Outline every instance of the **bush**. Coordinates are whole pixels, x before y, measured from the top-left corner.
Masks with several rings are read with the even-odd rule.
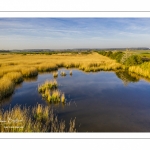
[[[130,56],[125,62],[126,67],[127,66],[131,66],[138,65],[142,63],[143,63],[143,61],[141,57],[137,55],[134,55]]]
[[[122,62],[121,61],[123,55],[123,52],[114,52],[114,54],[113,52],[111,56],[110,54],[110,58],[114,59],[118,62]]]
[[[110,51],[106,53],[106,54],[104,55],[109,57],[113,54],[112,51]]]
[[[103,51],[102,51],[98,52],[98,53],[104,56],[110,57],[111,59],[115,59],[117,62],[121,62],[122,56],[123,58],[123,52],[117,52],[107,51],[109,52]]]

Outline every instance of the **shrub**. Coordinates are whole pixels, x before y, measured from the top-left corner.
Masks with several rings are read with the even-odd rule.
[[[143,63],[143,61],[141,57],[137,55],[134,55],[130,56],[125,62],[126,67],[127,66],[131,66],[138,65],[142,63]]]

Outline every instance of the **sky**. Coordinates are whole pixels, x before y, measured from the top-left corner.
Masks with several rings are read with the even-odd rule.
[[[146,47],[150,48],[150,18],[0,18],[0,49],[10,49],[8,50],[17,49],[63,49],[84,48],[118,48],[141,47]]]

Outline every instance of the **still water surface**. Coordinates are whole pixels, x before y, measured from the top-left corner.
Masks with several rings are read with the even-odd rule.
[[[69,74],[69,70],[65,69],[59,69],[59,75],[57,79],[59,86],[58,88],[63,92],[64,92],[67,100],[67,105],[58,104],[53,105],[43,100],[41,96],[37,90],[39,84],[44,84],[45,80],[49,80],[53,79],[52,73],[39,74],[37,78],[25,81],[16,87],[14,94],[9,98],[6,99],[1,102],[1,108],[5,109],[9,109],[11,104],[11,108],[17,104],[19,105],[34,106],[38,103],[40,104],[47,105],[54,109],[60,120],[65,120],[68,125],[70,119],[76,118],[76,128],[78,132],[150,132],[150,82],[143,79],[136,80],[128,75],[123,73],[107,72],[87,73],[74,69],[72,70],[73,74],[71,77]],[[64,70],[67,74],[67,76],[63,77],[60,76],[60,71]]]

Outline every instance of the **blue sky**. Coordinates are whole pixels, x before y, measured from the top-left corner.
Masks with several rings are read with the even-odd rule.
[[[150,18],[0,18],[0,49],[42,49],[55,49],[76,48],[111,48],[134,47],[150,47]]]

